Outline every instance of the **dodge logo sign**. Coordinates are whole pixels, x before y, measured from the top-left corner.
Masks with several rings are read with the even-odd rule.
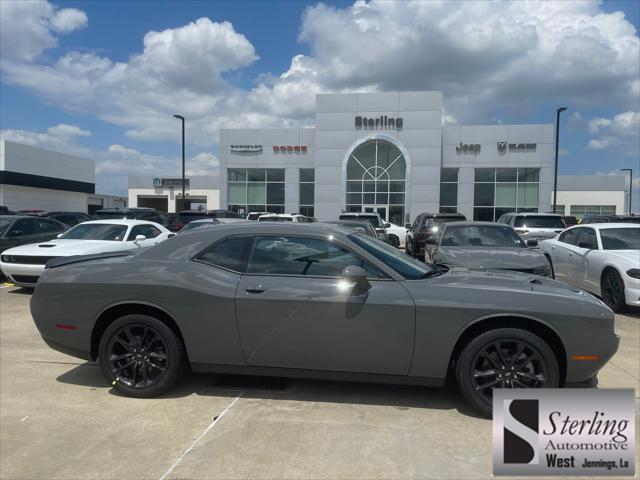
[[[292,145],[285,146],[281,146],[273,145],[273,152],[277,154],[285,154],[287,153],[292,154],[296,154],[307,153],[307,145],[300,145],[290,146]]]

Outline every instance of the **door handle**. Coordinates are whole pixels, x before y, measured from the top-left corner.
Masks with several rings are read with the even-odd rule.
[[[260,294],[264,292],[266,290],[260,285],[255,285],[257,286],[252,286],[245,289],[245,292],[252,294]]]
[[[569,256],[573,256],[575,254],[573,252],[569,252],[568,254]]]

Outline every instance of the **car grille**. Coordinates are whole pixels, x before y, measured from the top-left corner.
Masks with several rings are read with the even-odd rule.
[[[26,283],[33,284],[37,283],[37,282],[39,278],[38,276],[26,275],[11,275],[11,276],[16,283]]]
[[[59,257],[55,256],[32,256],[10,255],[2,255],[1,258],[2,262],[6,263],[25,264],[41,265],[45,265],[47,261]]]

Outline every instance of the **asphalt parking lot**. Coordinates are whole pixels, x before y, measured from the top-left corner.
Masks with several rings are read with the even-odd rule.
[[[115,396],[95,365],[50,350],[40,338],[29,313],[30,292],[18,288],[0,287],[0,479],[150,479],[273,478],[281,479],[326,478],[489,478],[491,474],[491,422],[473,415],[456,390],[322,381],[255,380],[193,373],[170,395],[148,401]],[[619,352],[599,375],[600,387],[636,389],[636,416],[637,420],[640,388],[640,319],[636,312],[616,316],[616,332],[622,337]]]

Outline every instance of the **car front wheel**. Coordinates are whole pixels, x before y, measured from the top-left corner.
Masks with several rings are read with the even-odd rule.
[[[186,363],[183,345],[175,332],[158,319],[145,315],[127,315],[118,319],[108,326],[101,339],[99,346],[99,361],[102,372],[115,390],[127,396],[145,398],[160,395],[174,386],[182,375]]]
[[[615,312],[619,312],[624,308],[625,304],[624,285],[622,279],[616,270],[609,270],[602,276],[601,285],[602,298],[605,304]]]
[[[398,248],[400,244],[399,239],[396,235],[390,234],[388,237],[388,243],[392,246],[396,248]]]
[[[549,344],[537,335],[525,330],[514,328],[501,328],[488,331],[475,337],[463,348],[457,361],[456,370],[457,383],[465,399],[479,413],[489,418],[492,414],[493,388],[556,388],[559,384],[559,367],[557,359]]]

